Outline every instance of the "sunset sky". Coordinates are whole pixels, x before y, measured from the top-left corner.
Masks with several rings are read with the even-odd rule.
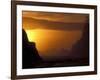
[[[61,13],[45,12],[23,11],[22,14],[23,29],[26,31],[28,38],[30,42],[34,42],[36,43],[36,47],[38,50],[39,54],[42,58],[50,60],[54,59],[58,59],[64,56],[64,57],[70,55],[69,53],[68,55],[68,51],[70,51],[72,47],[82,36],[82,31],[84,27],[87,20],[88,15],[84,14],[75,14],[69,13],[71,14],[65,13]]]

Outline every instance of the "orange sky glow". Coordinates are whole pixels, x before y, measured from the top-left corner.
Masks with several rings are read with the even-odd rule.
[[[64,54],[68,55],[69,54],[59,52],[62,51],[64,49],[69,50],[67,51],[71,50],[72,46],[80,39],[82,35],[82,31],[84,27],[87,19],[87,15],[83,14],[70,14],[60,13],[40,12],[35,12],[23,11],[22,17],[23,21],[23,28],[26,32],[29,40],[31,42],[35,42],[36,44],[36,48],[38,49],[39,55],[43,57],[44,59],[48,58],[49,59],[59,58],[60,56]],[[74,24],[75,26],[72,25]],[[68,26],[70,27],[67,27]],[[78,26],[80,27],[77,27]]]

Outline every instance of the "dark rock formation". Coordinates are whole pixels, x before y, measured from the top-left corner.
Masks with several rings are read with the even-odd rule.
[[[22,50],[23,48],[22,52],[23,50],[22,55],[22,65],[23,63],[22,68],[30,68],[35,67],[33,66],[41,62],[42,60],[38,53],[37,48],[36,50],[35,43],[33,42],[29,42],[27,36],[26,32],[23,30],[22,31],[22,37],[23,35],[22,39],[22,43],[23,47]]]
[[[75,58],[78,58],[83,59],[89,61],[89,24],[87,22],[85,27],[84,25],[84,27],[83,34],[81,39],[72,47],[71,55]]]

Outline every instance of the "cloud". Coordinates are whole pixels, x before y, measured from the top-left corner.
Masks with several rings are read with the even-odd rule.
[[[68,13],[63,13],[49,12],[42,12],[28,11],[23,11],[23,14],[22,12],[23,17],[26,17],[40,20],[44,20],[56,22],[60,22],[71,23],[86,23],[88,19],[88,16],[90,15],[86,14],[82,14]]]
[[[56,22],[48,20],[45,20],[41,19],[43,20],[30,18],[26,17],[23,17],[23,28],[28,29],[46,29],[59,30],[82,30],[83,28],[86,24],[84,23],[70,23],[60,22]]]

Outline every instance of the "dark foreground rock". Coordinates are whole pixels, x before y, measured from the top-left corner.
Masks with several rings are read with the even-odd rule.
[[[23,47],[22,50],[23,48],[22,52],[23,50],[22,55],[22,68],[32,68],[33,66],[34,65],[39,64],[42,60],[42,59],[39,55],[34,42],[29,42],[27,36],[26,32],[23,30],[22,31],[22,37],[23,35],[22,43]]]

